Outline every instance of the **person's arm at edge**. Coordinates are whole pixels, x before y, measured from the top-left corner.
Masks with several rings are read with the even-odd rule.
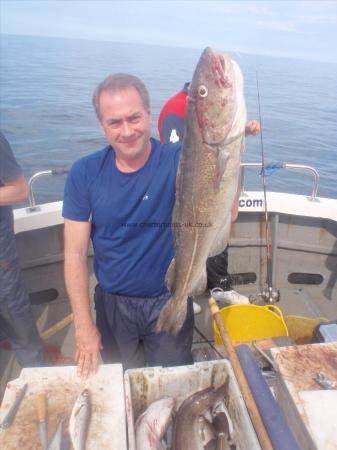
[[[14,204],[25,200],[28,198],[29,190],[25,179],[22,175],[12,180],[7,182],[2,186],[0,186],[0,206],[5,206]]]
[[[255,136],[260,132],[261,128],[260,124],[258,120],[251,120],[247,122],[245,126],[245,135],[248,136],[250,135]]]
[[[75,358],[78,374],[85,379],[89,374],[97,371],[99,359],[99,353],[101,349],[101,337],[93,321],[90,308],[89,285],[87,258],[89,243],[91,226],[91,222],[82,222],[65,219],[64,233],[65,239],[65,245],[64,254],[65,258],[64,273],[66,287],[73,313],[74,320],[76,349],[75,354]]]

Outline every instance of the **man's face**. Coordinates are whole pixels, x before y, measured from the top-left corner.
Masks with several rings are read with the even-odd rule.
[[[129,87],[122,90],[116,91],[110,91],[106,90],[102,91],[99,101],[101,120],[101,125],[108,141],[114,149],[118,158],[123,160],[130,161],[140,158],[150,150],[151,146],[150,140],[151,126],[151,114],[144,106],[141,98],[137,90],[133,87]]]

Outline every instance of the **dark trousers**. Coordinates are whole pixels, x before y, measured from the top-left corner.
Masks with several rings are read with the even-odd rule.
[[[212,289],[217,287],[221,288],[225,291],[228,291],[232,289],[232,280],[230,275],[228,272],[228,244],[223,252],[213,257],[208,258],[206,263],[207,275],[207,285],[208,289]]]
[[[17,360],[21,367],[40,366],[46,363],[42,344],[32,312],[30,301],[22,279],[21,272],[16,250],[15,238],[12,228],[12,224],[8,223],[0,222],[0,334],[1,338],[8,338]]]
[[[124,369],[148,366],[172,366],[192,364],[193,360],[191,352],[194,322],[193,305],[192,299],[188,299],[187,315],[183,326],[177,337],[165,332],[156,333],[154,329],[161,310],[171,296],[167,293],[157,297],[131,297],[112,294],[105,292],[98,284],[95,291],[96,325],[101,334],[103,349],[101,353],[102,358],[105,363],[111,363],[122,362]]]
[[[0,260],[0,326],[1,338],[7,338],[10,342],[18,363],[23,367],[41,366],[46,364],[41,340],[36,325],[29,300],[28,294],[24,286],[21,276],[18,259],[10,261]]]

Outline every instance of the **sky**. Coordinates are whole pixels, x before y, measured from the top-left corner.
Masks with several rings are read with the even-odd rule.
[[[226,51],[281,56],[320,61],[337,62],[337,1],[312,0],[294,1],[245,1],[241,0],[231,1],[177,1],[151,1],[77,0],[40,1],[20,0],[0,0],[0,33],[29,35],[63,37],[120,42],[132,42],[193,48],[213,47]]]

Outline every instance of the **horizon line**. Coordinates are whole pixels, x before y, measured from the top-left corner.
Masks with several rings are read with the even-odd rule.
[[[165,44],[161,44],[142,42],[123,41],[119,41],[104,39],[99,39],[80,37],[59,36],[28,34],[6,33],[0,33],[0,39],[2,35],[3,36],[31,37],[42,38],[61,39],[81,41],[98,42],[103,42],[107,43],[135,45],[140,46],[142,45],[154,47],[160,47],[202,51],[205,47],[204,46],[194,47],[171,45]],[[274,58],[290,59],[295,60],[311,62],[318,62],[336,65],[337,61],[333,61],[324,59],[311,59],[304,57],[280,54],[269,52],[270,53],[257,52],[235,49],[237,50],[225,50],[229,53],[235,54],[236,53],[240,53],[252,56],[262,56]]]

